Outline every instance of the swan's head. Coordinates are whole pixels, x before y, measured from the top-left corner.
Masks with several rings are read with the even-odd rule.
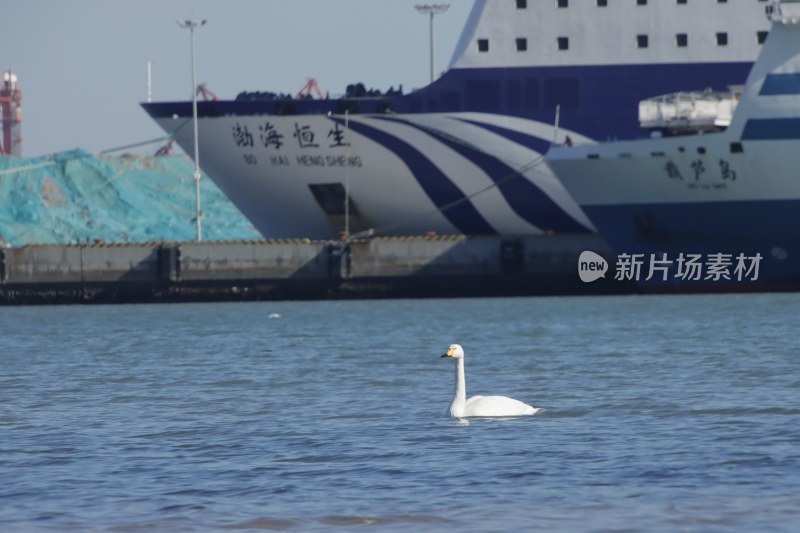
[[[458,344],[451,344],[446,352],[440,357],[447,358],[451,358],[462,359],[464,356],[464,352],[462,347]]]

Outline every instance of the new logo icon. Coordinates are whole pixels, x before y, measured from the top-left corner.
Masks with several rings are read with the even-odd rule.
[[[603,257],[596,253],[591,251],[585,251],[581,253],[578,262],[578,271],[581,281],[588,283],[593,282],[600,278],[604,278],[608,268],[608,263]]]

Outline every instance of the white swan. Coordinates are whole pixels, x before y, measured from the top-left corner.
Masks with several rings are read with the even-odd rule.
[[[466,394],[464,363],[464,350],[459,344],[451,344],[446,353],[440,357],[445,358],[452,358],[456,360],[455,389],[453,399],[448,412],[451,417],[459,418],[470,417],[503,417],[529,415],[536,413],[539,409],[514,399],[503,396],[474,396],[467,399]]]

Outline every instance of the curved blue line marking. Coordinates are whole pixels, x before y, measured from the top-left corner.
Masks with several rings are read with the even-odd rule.
[[[394,153],[406,164],[423,190],[435,205],[440,208],[442,213],[460,232],[470,235],[494,235],[498,233],[484,218],[442,171],[420,152],[409,144],[393,136],[368,125],[350,121],[348,127],[380,144]],[[331,118],[336,122],[344,124],[343,120],[336,118]]]
[[[551,146],[551,142],[538,137],[530,135],[506,128],[469,119],[453,117],[456,120],[474,125],[481,128],[501,136],[511,141],[524,147],[535,151],[541,154],[545,154]]]
[[[508,179],[518,171],[494,157],[419,126],[404,121],[402,122],[433,137],[475,164],[495,182],[499,191],[514,212],[529,223],[543,230],[567,233],[578,233],[592,231],[574,219],[537,186],[521,175]],[[379,118],[387,120],[397,120],[390,118]]]

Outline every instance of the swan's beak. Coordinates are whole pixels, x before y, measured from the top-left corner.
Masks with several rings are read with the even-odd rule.
[[[451,357],[453,356],[454,350],[453,348],[449,348],[446,353],[441,356],[442,358]]]

